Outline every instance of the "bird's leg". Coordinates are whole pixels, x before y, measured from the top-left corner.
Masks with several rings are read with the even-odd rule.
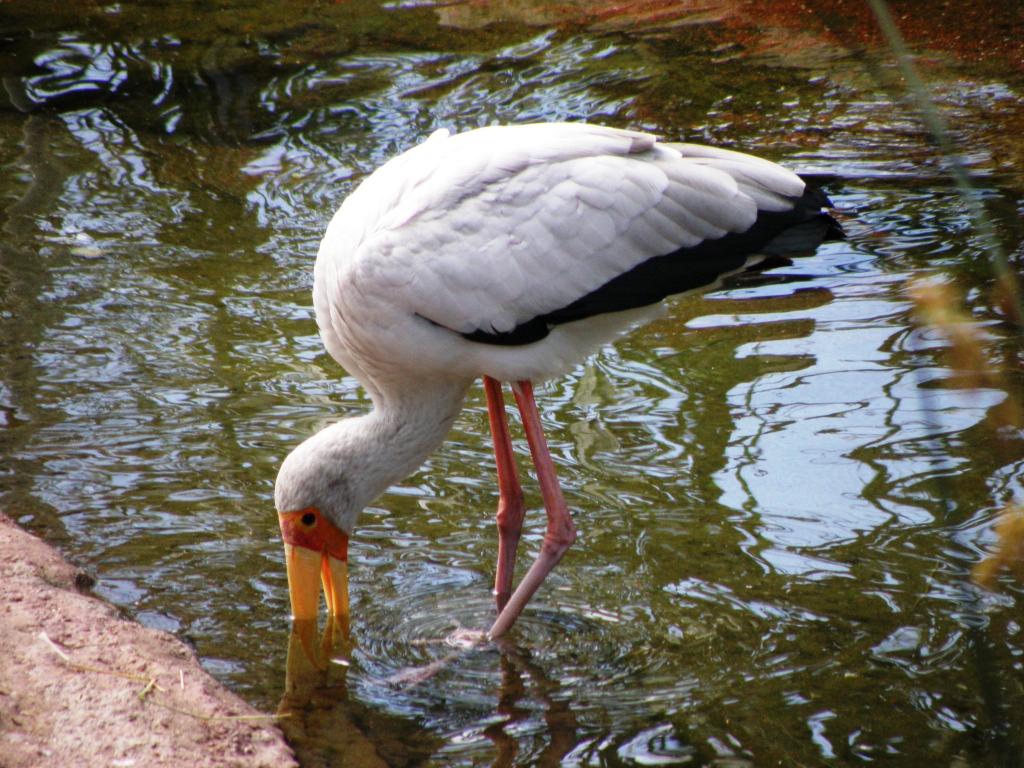
[[[532,384],[528,381],[513,382],[512,389],[522,417],[524,429],[535,466],[548,520],[546,532],[539,555],[502,610],[488,634],[491,639],[501,636],[510,628],[536,590],[575,540],[576,532],[571,516],[565,503],[543,432],[540,419],[533,396]]]
[[[500,382],[485,375],[483,381],[487,401],[489,422],[493,439],[499,489],[499,503],[496,517],[499,537],[498,548],[498,558],[495,581],[494,596],[499,613],[503,610],[511,595],[516,553],[525,512],[522,489],[519,482],[508,425],[503,394]]]

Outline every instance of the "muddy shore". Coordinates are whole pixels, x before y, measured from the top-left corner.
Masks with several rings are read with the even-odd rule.
[[[64,560],[55,549],[22,530],[0,512],[0,741],[3,745],[0,764],[8,768],[82,767],[231,766],[288,768],[297,764],[273,718],[252,708],[205,672],[191,649],[175,637],[121,618],[115,608],[89,594],[90,577]]]

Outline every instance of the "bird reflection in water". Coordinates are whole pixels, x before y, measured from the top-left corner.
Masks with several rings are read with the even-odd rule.
[[[497,713],[503,717],[502,721],[489,726],[482,732],[493,744],[497,751],[493,766],[510,766],[515,764],[521,748],[521,740],[508,732],[511,728],[535,715],[530,708],[522,706],[522,702],[534,697],[543,703],[547,737],[547,743],[536,755],[530,756],[529,763],[542,768],[561,765],[563,759],[577,744],[577,721],[567,699],[552,696],[560,687],[558,682],[549,678],[541,667],[530,659],[528,652],[513,647],[505,640],[502,644],[501,668],[502,680],[498,698]],[[532,684],[533,692],[529,691],[527,681]]]
[[[303,766],[404,766],[422,764],[447,746],[444,738],[426,733],[421,723],[389,714],[348,697],[348,676],[354,650],[347,617],[330,617],[321,632],[315,620],[293,621],[289,637],[284,692],[278,708],[281,727]],[[494,766],[510,766],[523,757],[523,734],[512,732],[537,715],[535,701],[543,705],[546,734],[536,734],[547,742],[530,759],[531,765],[557,766],[577,743],[577,721],[567,701],[554,695],[560,686],[530,656],[529,652],[505,640],[489,643],[455,644],[453,650],[430,665],[404,670],[385,681],[400,692],[421,684],[467,655],[481,651],[496,652],[502,674],[494,714],[477,717],[477,722],[493,721],[477,732],[494,745]]]
[[[315,620],[293,620],[289,638],[284,692],[278,710],[282,730],[303,765],[346,765],[383,766],[387,764],[379,755],[375,746],[360,726],[348,701],[346,678],[351,649],[347,620],[337,620],[332,616],[320,634]]]

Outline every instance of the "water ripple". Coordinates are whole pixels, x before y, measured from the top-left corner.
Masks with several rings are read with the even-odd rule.
[[[11,103],[2,150],[5,239],[0,244],[0,446],[5,506],[98,572],[99,592],[146,622],[191,639],[208,668],[269,710],[281,696],[287,646],[287,590],[271,497],[276,469],[289,448],[331,420],[367,409],[368,398],[323,352],[309,306],[310,272],[321,231],[344,196],[378,164],[437,129],[536,119],[590,119],[655,128],[668,136],[703,134],[831,175],[827,190],[843,213],[850,240],[703,296],[675,300],[664,317],[538,390],[543,422],[581,537],[504,643],[466,651],[438,642],[458,627],[484,629],[492,622],[496,491],[483,396],[474,389],[446,444],[418,471],[365,510],[351,545],[352,663],[313,698],[391,756],[406,753],[441,764],[818,764],[877,760],[973,764],[987,732],[975,664],[984,650],[1011,676],[1021,669],[1020,587],[981,597],[965,586],[967,571],[995,543],[991,525],[1003,505],[1024,495],[1020,435],[1006,428],[995,451],[989,417],[1009,394],[994,387],[965,390],[949,368],[942,334],[915,327],[904,288],[908,277],[943,268],[969,285],[971,308],[998,355],[1014,360],[1018,344],[988,305],[979,238],[918,124],[886,95],[858,84],[845,59],[825,78],[784,77],[802,98],[781,100],[762,84],[782,76],[752,58],[731,67],[706,54],[705,31],[673,28],[671,42],[535,27],[479,28],[456,50],[452,32],[427,25],[434,4],[397,3],[384,10],[343,3],[246,39],[140,32],[131,43],[98,41],[91,26],[26,42],[34,69],[4,77]],[[1001,186],[999,154],[975,141],[967,159],[1006,241],[1019,235],[1017,194]],[[957,82],[940,89],[958,130],[1016,103],[1010,85]],[[519,572],[540,545],[546,520],[533,476],[522,472],[528,507]],[[733,92],[750,89],[757,105],[744,125],[730,106]],[[420,685],[396,683],[396,673],[432,664],[436,673]],[[668,76],[687,84],[686,96],[661,96]],[[517,458],[525,469],[529,453],[514,422]],[[1020,692],[998,680],[1015,712]]]

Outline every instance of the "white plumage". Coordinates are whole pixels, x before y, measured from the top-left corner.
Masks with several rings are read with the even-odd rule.
[[[791,172],[769,161],[715,148],[661,143],[648,134],[584,124],[540,124],[484,128],[453,136],[443,130],[379,168],[348,197],[330,222],[315,264],[314,306],[322,338],[331,355],[366,387],[375,405],[370,415],[337,423],[301,446],[283,463],[276,490],[278,512],[284,515],[311,509],[348,537],[360,509],[393,482],[415,469],[443,438],[459,410],[465,390],[476,378],[485,378],[501,479],[505,525],[500,510],[499,607],[504,609],[491,634],[502,634],[571,541],[572,528],[553,477],[537,466],[549,516],[549,534],[537,564],[523,582],[529,594],[507,601],[522,501],[507,442],[499,381],[513,382],[535,458],[545,464],[543,437],[532,434],[527,411],[534,407],[528,382],[557,376],[601,344],[657,311],[662,296],[711,285],[723,274],[743,268],[785,237],[807,250],[839,229],[820,207],[828,201]]]

